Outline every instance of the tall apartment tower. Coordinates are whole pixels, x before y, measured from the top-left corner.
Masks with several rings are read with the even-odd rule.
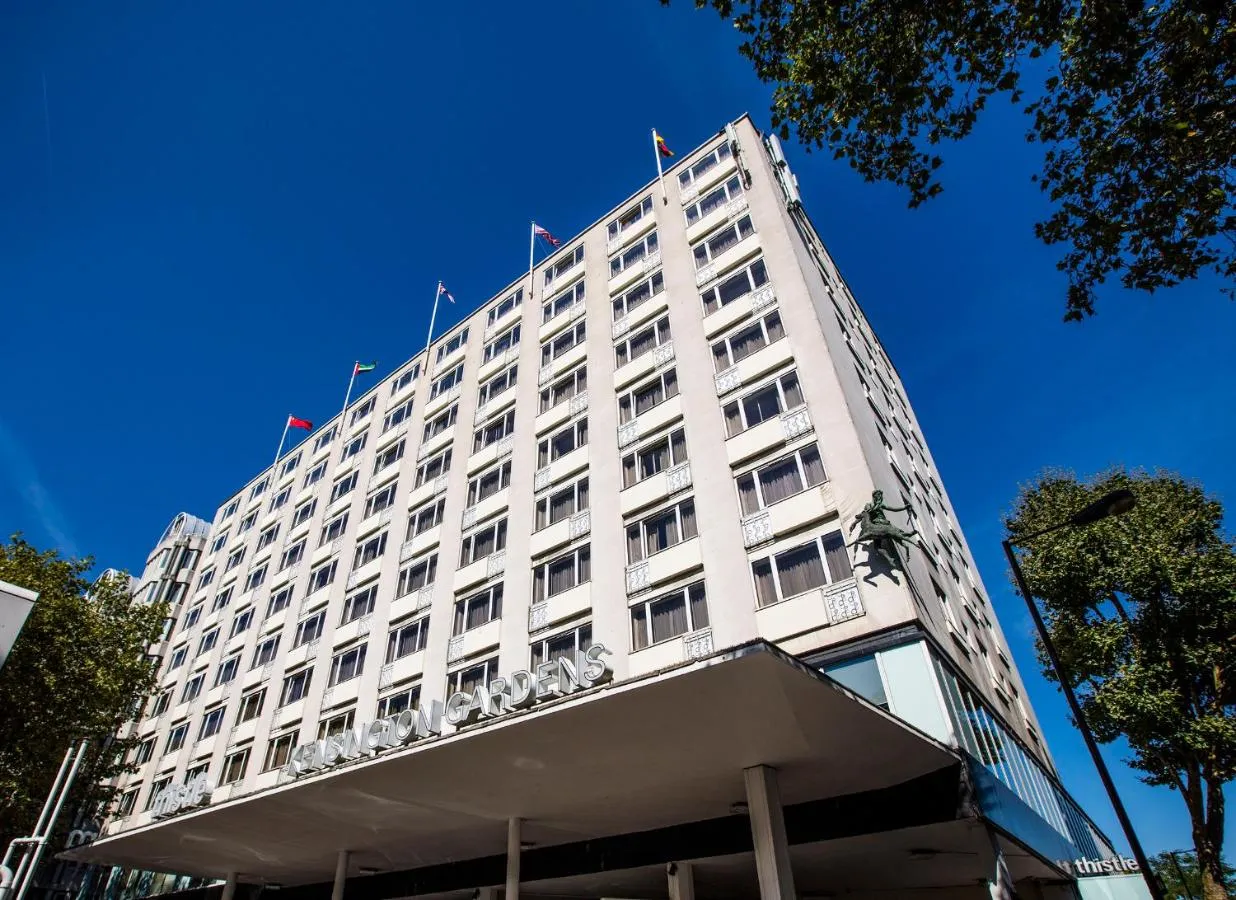
[[[742,117],[643,187],[381,382],[219,507],[166,652],[159,695],[135,729],[146,738],[115,815],[82,859],[226,880],[225,897],[239,884],[279,884],[292,900],[358,891],[369,900],[459,891],[598,896],[791,896],[797,892],[984,897],[1000,853],[1013,879],[1047,896],[1075,890],[1062,859],[1111,856],[1110,846],[1060,787],[1005,641],[900,378],[806,216],[780,146]],[[889,522],[916,534],[891,564],[853,528],[880,491]]]

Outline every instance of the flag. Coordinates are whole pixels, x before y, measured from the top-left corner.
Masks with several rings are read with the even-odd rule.
[[[357,361],[354,366],[353,376],[359,374],[373,371],[376,368],[377,362],[363,363]]]
[[[669,157],[673,157],[675,154],[668,147],[663,137],[654,131],[655,141],[657,149],[662,156]]]
[[[562,242],[545,229],[540,226],[533,224],[534,235],[542,237],[552,246],[556,248],[560,246]]]
[[[312,431],[313,427],[313,423],[311,421],[299,418],[289,415],[288,420],[288,427],[292,427],[306,430],[307,431]]]
[[[439,297],[444,296],[447,300],[453,304],[455,300],[452,294],[451,294],[440,281],[439,286]]]

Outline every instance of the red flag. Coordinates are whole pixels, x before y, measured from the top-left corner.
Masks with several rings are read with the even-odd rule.
[[[312,431],[313,427],[313,422],[289,415],[288,422],[288,427],[303,429],[307,431]]]
[[[550,244],[556,248],[560,246],[562,242],[545,229],[538,225],[533,224],[534,234],[542,237]]]

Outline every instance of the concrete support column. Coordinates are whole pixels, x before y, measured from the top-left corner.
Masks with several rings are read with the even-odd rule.
[[[498,900],[498,893],[496,887],[485,887],[477,889],[476,900]]]
[[[345,885],[348,869],[350,855],[350,851],[346,850],[340,850],[337,857],[336,868],[332,891],[331,900],[343,900]]]
[[[674,862],[667,866],[669,900],[695,900],[694,890],[693,867],[691,863]]]
[[[756,766],[743,771],[761,896],[761,900],[796,900],[782,807],[779,792],[776,771],[769,766]]]
[[[221,900],[233,900],[236,891],[237,883],[237,872],[229,872],[226,877],[221,896]]]
[[[507,861],[505,891],[505,900],[518,900],[519,894],[521,851],[522,853],[521,832],[521,819],[511,817],[508,821],[507,850]]]

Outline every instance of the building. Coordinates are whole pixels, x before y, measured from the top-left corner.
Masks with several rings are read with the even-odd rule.
[[[36,592],[0,580],[0,668],[3,666],[38,596]]]
[[[1057,860],[1113,857],[1112,849],[1060,786],[983,586],[899,377],[809,222],[778,144],[742,117],[616,207],[380,383],[220,507],[165,653],[160,692],[135,728],[145,738],[116,813],[79,859],[222,880],[227,899],[239,884],[278,886],[286,898],[437,895],[704,896],[986,896],[999,857],[1025,896],[1072,896],[1073,874]],[[918,533],[900,568],[853,539],[852,524],[880,490],[893,520]]]

